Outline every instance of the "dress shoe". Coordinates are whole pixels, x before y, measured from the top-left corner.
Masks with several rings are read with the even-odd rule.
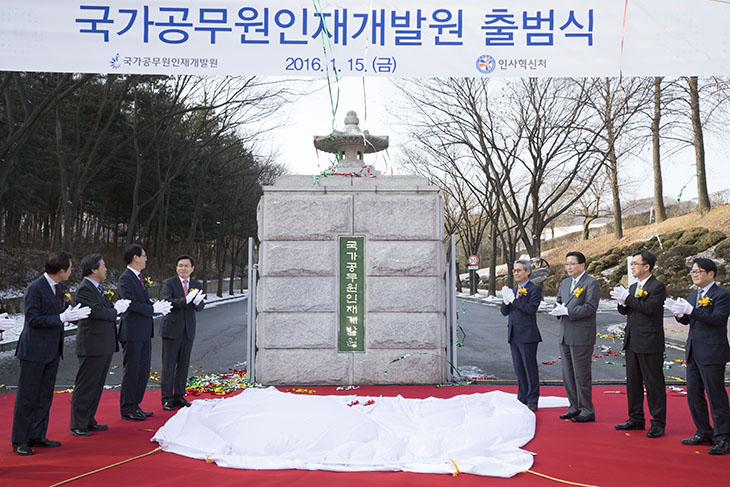
[[[696,433],[692,438],[684,439],[680,440],[682,444],[689,445],[713,445],[713,440],[710,438],[702,436]]]
[[[708,449],[708,453],[712,455],[724,455],[730,453],[730,443],[726,440],[716,440],[712,448]]]
[[[35,453],[27,443],[12,443],[12,447],[14,452],[19,455],[23,456],[27,456],[32,455]]]
[[[572,422],[579,423],[595,422],[595,416],[581,415],[577,415],[579,416],[575,416],[570,419]]]
[[[530,411],[535,412],[538,410],[538,405],[535,403],[531,403],[527,404],[527,406]]]
[[[632,420],[629,420],[624,423],[620,424],[614,424],[614,428],[618,430],[641,430],[645,429],[644,423],[640,423]]]
[[[61,441],[50,440],[44,437],[42,438],[32,439],[28,440],[28,445],[31,447],[57,447],[61,446]]]
[[[177,404],[182,407],[190,407],[192,403],[183,398],[181,398],[177,400]]]
[[[100,424],[96,423],[98,424],[89,425],[88,430],[91,431],[104,431],[108,429],[108,426],[104,424]]]
[[[566,420],[571,419],[579,415],[580,413],[576,411],[577,412],[568,412],[560,415],[560,419]]]
[[[648,431],[646,436],[650,438],[658,438],[664,435],[665,430],[663,426],[657,425],[652,425]]]
[[[122,414],[121,416],[123,420],[139,421],[143,421],[147,419],[145,415],[135,411],[130,413]]]
[[[92,433],[87,430],[77,429],[76,430],[75,428],[70,430],[70,431],[73,436],[80,437],[87,437],[92,436]]]
[[[146,417],[150,417],[154,415],[154,414],[155,413],[151,412],[144,411],[139,408],[138,407],[137,412],[145,416]]]
[[[177,409],[177,405],[171,401],[166,401],[162,403],[162,409],[166,411],[174,411]]]

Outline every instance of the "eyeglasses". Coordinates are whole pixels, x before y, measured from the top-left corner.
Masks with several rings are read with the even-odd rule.
[[[647,263],[639,262],[632,261],[630,265],[633,266],[649,265]]]
[[[698,275],[702,273],[706,273],[709,271],[703,270],[692,270],[688,273],[693,276],[694,276]]]

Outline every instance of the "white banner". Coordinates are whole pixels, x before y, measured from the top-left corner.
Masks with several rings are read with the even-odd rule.
[[[442,2],[424,0],[358,1],[294,0],[73,0],[0,0],[0,70],[108,73],[319,76],[332,75],[423,77],[460,76],[516,77],[521,76],[586,76],[719,75],[730,74],[729,0],[469,0]]]

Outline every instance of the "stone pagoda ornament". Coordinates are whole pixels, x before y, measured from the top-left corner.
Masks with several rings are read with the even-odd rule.
[[[339,162],[336,174],[352,176],[375,176],[381,174],[364,162],[364,154],[380,152],[387,149],[389,145],[389,137],[370,135],[368,130],[361,130],[356,112],[351,110],[347,112],[344,122],[345,124],[343,131],[335,130],[328,136],[314,136],[314,144],[317,150],[335,154]]]

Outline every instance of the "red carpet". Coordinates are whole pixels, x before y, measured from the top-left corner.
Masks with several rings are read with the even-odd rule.
[[[557,418],[564,410],[544,409],[537,412],[537,429],[535,438],[523,448],[537,454],[531,471],[574,483],[604,486],[727,486],[730,482],[730,456],[714,457],[706,453],[708,446],[690,447],[680,444],[679,439],[691,436],[694,432],[685,397],[676,392],[668,393],[668,433],[660,439],[647,439],[643,431],[620,432],[613,429],[613,424],[626,420],[626,398],[623,387],[594,387],[594,399],[598,419],[596,423],[576,424]],[[158,390],[147,391],[142,409],[155,412],[154,416],[143,423],[122,421],[118,413],[119,395],[117,391],[105,391],[97,418],[111,428],[88,438],[75,438],[68,433],[71,394],[57,394],[54,398],[48,437],[63,442],[61,448],[37,449],[35,456],[21,457],[14,454],[10,446],[14,394],[0,394],[0,428],[5,432],[6,444],[0,450],[0,485],[25,486],[47,486],[154,450],[158,444],[149,442],[153,429],[159,428],[174,413],[161,410]],[[566,485],[529,473],[520,474],[510,479],[462,475],[429,475],[397,472],[341,473],[318,471],[252,471],[219,468],[215,465],[159,451],[153,454],[66,484],[75,487],[130,485],[135,486],[292,486],[353,487],[369,485],[390,486],[475,486],[479,485],[540,486]],[[431,386],[367,386],[353,392],[362,395],[387,396],[400,394],[405,397],[444,397],[498,389],[515,393],[516,387],[472,386],[435,387]],[[353,391],[338,392],[333,387],[313,387],[317,394],[352,394]],[[542,395],[565,396],[561,387],[541,387]]]

